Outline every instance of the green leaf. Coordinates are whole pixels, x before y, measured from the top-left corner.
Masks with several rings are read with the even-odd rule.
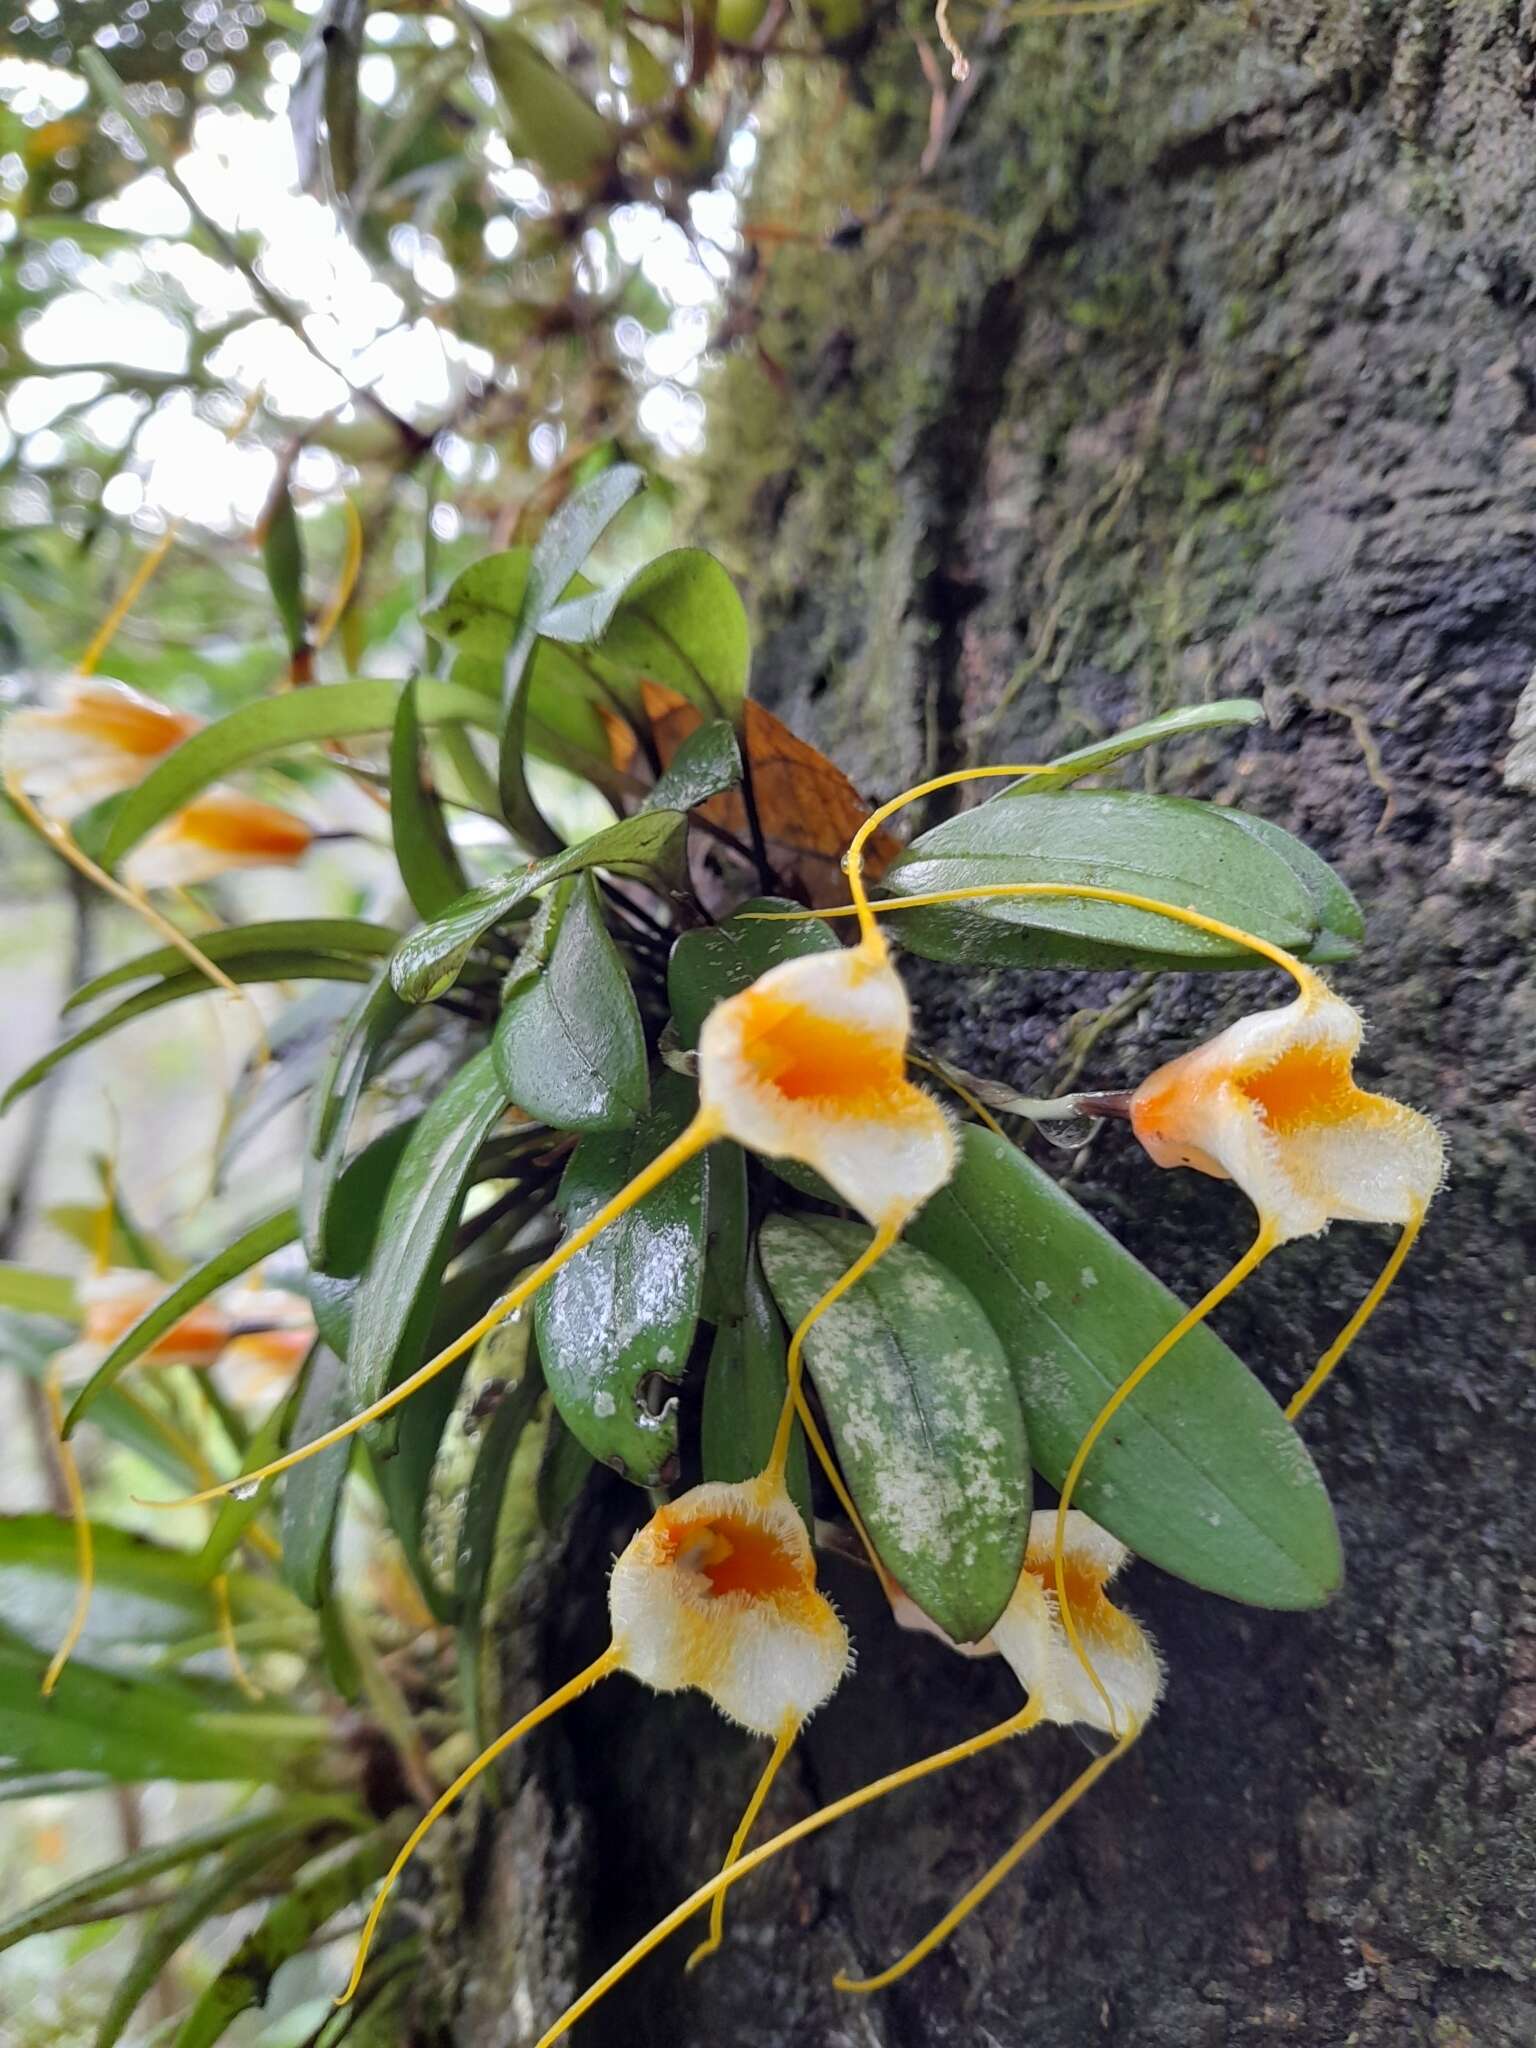
[[[684,1047],[695,1048],[704,1019],[718,1003],[744,990],[770,968],[792,958],[838,949],[839,939],[826,923],[816,918],[779,922],[756,921],[748,913],[793,911],[801,907],[784,898],[766,897],[746,902],[733,917],[717,925],[684,933],[673,946],[668,965],[668,997],[679,1040]]]
[[[486,58],[507,115],[507,140],[514,153],[529,160],[544,175],[556,181],[589,185],[601,180],[614,164],[621,136],[562,71],[518,27],[498,27],[483,34]]]
[[[596,1462],[585,1447],[563,1422],[557,1409],[551,1409],[536,1484],[536,1501],[540,1524],[548,1535],[558,1534],[590,1477]]]
[[[51,1049],[11,1082],[0,1102],[0,1114],[39,1083],[62,1062],[125,1025],[157,1009],[193,996],[220,992],[199,970],[192,969],[160,982],[126,999]],[[368,963],[354,956],[274,952],[232,960],[224,972],[238,985],[290,980],[364,981],[371,978]]]
[[[366,997],[361,1000],[339,1036],[330,1067],[319,1085],[309,1136],[309,1154],[319,1159],[332,1144],[340,1126],[343,1142],[367,1080],[375,1073],[390,1039],[411,1013],[394,994],[387,973],[381,973]]]
[[[122,1336],[76,1396],[65,1421],[65,1434],[69,1435],[100,1395],[184,1315],[210,1297],[218,1289],[294,1240],[298,1234],[298,1215],[288,1206],[255,1223],[234,1242],[188,1274]]]
[[[387,957],[398,942],[398,932],[360,918],[304,918],[266,921],[197,935],[198,949],[217,965],[256,954],[311,952],[324,956],[353,954],[368,957]],[[140,980],[155,980],[187,972],[186,955],[167,945],[135,956],[90,979],[68,997],[63,1009],[71,1011],[120,986]]]
[[[9,1262],[0,1262],[0,1308],[26,1313],[58,1317],[72,1321],[78,1317],[79,1311],[74,1282],[69,1276],[40,1271]]]
[[[129,792],[114,816],[101,860],[113,868],[147,833],[213,783],[273,753],[299,745],[391,731],[404,685],[397,681],[355,680],[292,690],[246,704],[191,735]],[[448,682],[428,680],[419,684],[419,709],[422,723],[464,722],[495,730],[500,723],[496,708],[479,693]]]
[[[556,852],[560,843],[544,820],[528,788],[525,772],[531,660],[545,617],[618,512],[644,484],[644,473],[631,465],[619,465],[606,470],[575,491],[551,517],[532,552],[518,626],[505,657],[502,686],[504,721],[500,747],[499,782],[504,814],[515,831],[535,850],[547,854]]]
[[[82,1910],[111,1900],[179,1867],[258,1836],[270,1836],[277,1817],[267,1810],[257,1814],[240,1813],[195,1829],[173,1840],[116,1858],[113,1862],[63,1886],[0,1924],[0,1952],[32,1937],[76,1924]],[[340,1818],[349,1810],[342,1802],[304,1802],[316,1823],[328,1817]],[[291,1808],[281,1819],[292,1817]]]
[[[263,565],[291,657],[297,658],[309,645],[304,594],[304,551],[286,471],[280,471],[267,509],[262,538]]]
[[[626,819],[593,834],[579,845],[506,874],[468,892],[442,916],[405,937],[391,964],[391,980],[398,995],[409,1004],[434,1000],[454,984],[476,943],[496,926],[529,913],[533,894],[571,874],[595,867],[642,881],[668,895],[682,888],[687,824],[681,813],[657,812]]]
[[[382,1207],[376,1243],[358,1285],[347,1355],[349,1388],[356,1408],[371,1404],[421,1361],[422,1344],[433,1317],[438,1289],[475,1157],[507,1106],[507,1097],[488,1049],[471,1056],[416,1123],[393,1175]],[[399,1417],[388,1417],[370,1432],[370,1440],[381,1453],[394,1442]]]
[[[950,1272],[911,1243],[900,1243],[867,1277],[823,1314],[806,1339],[806,1355],[854,1501],[884,1562],[916,1603],[958,1642],[977,1642],[988,1633],[1014,1593],[1027,1545],[1031,1503],[1029,1455],[1023,1416],[1003,1348],[974,1296]],[[764,1223],[758,1242],[767,1280],[787,1321],[798,1324],[871,1241],[867,1228],[826,1218],[776,1215]]]
[[[649,1102],[645,1037],[635,996],[619,953],[604,924],[598,894],[589,872],[559,881],[545,899],[524,954],[507,987],[493,1042],[495,1065],[507,1095],[531,1118],[559,1130],[598,1131],[624,1129],[645,1113]]]
[[[280,1508],[281,1572],[284,1584],[309,1608],[318,1609],[328,1585],[333,1535],[353,1446],[348,1439],[293,1467],[286,1477]],[[306,1444],[343,1420],[349,1412],[344,1370],[335,1353],[322,1343],[311,1357],[289,1437],[294,1446]]]
[[[464,893],[468,885],[428,778],[428,765],[423,755],[417,702],[419,683],[412,681],[401,694],[393,730],[390,754],[390,809],[392,840],[401,877],[416,912],[425,919],[435,916]]]
[[[1175,740],[1198,732],[1240,725],[1249,726],[1266,723],[1265,707],[1254,699],[1232,699],[1178,709],[1110,735],[1105,739],[1058,757],[1044,774],[1022,778],[999,793],[1005,798],[1047,793],[1104,770],[1126,756],[1166,740]]]
[[[741,756],[733,727],[726,720],[713,720],[696,729],[679,746],[668,769],[658,779],[643,804],[644,810],[669,809],[686,812],[741,782],[743,772]]]
[[[771,1453],[786,1389],[786,1334],[755,1255],[746,1270],[741,1311],[720,1321],[708,1365],[701,1416],[701,1458],[703,1478],[708,1481],[744,1481],[762,1472]],[[810,1472],[803,1430],[795,1423],[786,1478],[788,1490],[809,1530],[813,1525]]]
[[[1356,898],[1332,868],[1300,840],[1266,818],[1229,808],[1221,813],[1223,820],[1274,852],[1288,864],[1311,900],[1319,933],[1305,956],[1313,964],[1327,964],[1352,958],[1365,934],[1365,916]]]
[[[1276,1609],[1318,1607],[1337,1589],[1343,1572],[1338,1534],[1325,1489],[1302,1442],[1271,1397],[1213,1332],[1202,1325],[1148,1377],[1106,1431],[1077,1490],[1077,1504],[1150,1562],[1214,1593]],[[910,1225],[907,1237],[970,1288],[1003,1340],[1026,1415],[1034,1460],[1043,1476],[1057,1486],[1103,1403],[1182,1312],[1183,1304],[1017,1148],[974,1125],[962,1129],[959,1170]]]
[[[362,1839],[340,1843],[304,1867],[204,1990],[175,2036],[174,2048],[212,2048],[239,2014],[265,2004],[273,1979],[282,1964],[301,1953],[332,1917],[367,1893],[388,1869],[410,1829],[411,1815],[400,1814]]]
[[[239,1694],[222,1685],[103,1673],[74,1658],[66,1667],[51,1698],[43,1699],[40,1688],[48,1658],[0,1627],[0,1752],[14,1771],[85,1772],[117,1782],[160,1780],[291,1784],[300,1767],[323,1751],[327,1734],[311,1717],[245,1709]]]
[[[1317,908],[1288,861],[1237,828],[1216,806],[1131,792],[1071,790],[990,802],[951,818],[918,839],[888,869],[879,886],[885,894],[919,894],[973,886],[1021,883],[1081,884],[1119,889],[1194,909],[1302,954],[1318,934]],[[1261,967],[1268,964],[1248,950],[1156,914],[1090,900],[1028,898],[987,904],[949,905],[895,913],[882,920],[906,949],[943,962],[1015,967]]]
[[[543,1376],[536,1362],[530,1361],[520,1380],[503,1395],[483,1435],[465,1494],[456,1555],[455,1592],[459,1614],[458,1651],[460,1689],[469,1721],[483,1743],[493,1731],[482,1731],[481,1671],[486,1598],[498,1552],[498,1531],[512,1463],[544,1392]]]
[[[699,1315],[705,1236],[706,1166],[702,1156],[682,1168],[615,1222],[550,1280],[535,1300],[535,1328],[547,1383],[563,1420],[587,1450],[642,1486],[668,1483],[678,1455],[675,1387],[685,1372]],[[578,1228],[681,1133],[695,1110],[694,1090],[681,1076],[668,1073],[657,1081],[651,1114],[624,1134],[592,1134],[580,1140],[561,1184],[560,1203],[568,1233]]]
[[[565,602],[545,615],[539,628],[548,638],[589,648],[622,676],[648,679],[677,691],[707,715],[735,720],[746,697],[750,663],[750,631],[744,608],[731,578],[715,557],[697,549],[668,552],[644,566],[619,586]]]
[[[351,1279],[361,1273],[374,1248],[384,1198],[417,1119],[407,1118],[367,1145],[333,1179],[334,1167],[344,1148],[346,1130],[341,1128],[320,1162],[306,1155],[300,1209],[307,1255],[312,1271],[328,1277]]]
[[[87,1623],[76,1654],[97,1669],[128,1671],[155,1663],[166,1648],[208,1637],[216,1624],[205,1572],[197,1553],[167,1549],[112,1526],[96,1523],[92,1529],[96,1579]],[[0,1517],[0,1629],[44,1656],[52,1656],[79,1585],[74,1529],[68,1520],[45,1514]],[[284,1594],[259,1577],[239,1572],[229,1575],[231,1603],[238,1619],[289,1617],[293,1612]]]

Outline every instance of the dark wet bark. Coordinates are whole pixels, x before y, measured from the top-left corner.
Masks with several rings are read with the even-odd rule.
[[[846,1824],[740,1892],[725,1953],[685,1981],[679,1941],[583,2030],[591,2046],[899,2048],[1237,2048],[1237,2044],[1451,2048],[1536,2041],[1536,1276],[1536,802],[1503,777],[1518,702],[1536,663],[1536,18],[1531,0],[1334,0],[1196,9],[1178,1],[1118,25],[1045,22],[1009,33],[935,174],[848,247],[788,246],[761,287],[759,339],[783,381],[743,357],[720,382],[704,540],[726,547],[755,593],[764,630],[755,688],[879,793],[972,758],[1027,758],[1180,700],[1262,692],[1273,729],[1160,759],[1158,786],[1242,803],[1297,830],[1338,863],[1369,908],[1370,943],[1338,983],[1370,1016],[1366,1078],[1443,1116],[1455,1174],[1405,1280],[1306,1427],[1337,1500],[1350,1579],[1328,1612],[1282,1617],[1241,1610],[1138,1568],[1126,1591],[1168,1656],[1168,1700],[1144,1744],[935,1962],[881,1999],[835,1997],[834,1969],[881,1967],[928,1925],[1084,1761],[1072,1736],[1042,1734]],[[656,1702],[617,1680],[539,1743],[502,1815],[441,1853],[471,1857],[439,1901],[439,2001],[462,2048],[510,2048],[716,1861],[762,1756],[697,1702]],[[864,1648],[860,1672],[815,1727],[769,1809],[778,1823],[1010,1709],[1011,1681],[883,1625],[865,1577],[833,1562],[827,1575]],[[761,204],[821,229],[909,178],[926,138],[926,91],[906,40],[892,28],[842,107],[798,76],[766,156]],[[976,977],[913,969],[927,1032],[964,1065],[1032,1088],[1060,1076],[1082,1026],[1128,979]],[[1245,1205],[1214,1182],[1151,1172],[1112,1129],[1074,1178],[1080,1196],[1190,1298],[1246,1241]],[[1278,1390],[1296,1384],[1385,1256],[1385,1234],[1345,1227],[1276,1258],[1222,1325]],[[575,1669],[602,1641],[601,1570],[635,1505],[617,1486],[595,1500],[507,1645],[509,1710]],[[1088,1051],[1083,1081],[1112,1088],[1264,996],[1262,980],[1173,979]]]

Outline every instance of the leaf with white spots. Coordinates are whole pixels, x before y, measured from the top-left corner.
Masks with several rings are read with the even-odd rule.
[[[904,1242],[818,1320],[807,1337],[805,1354],[852,1496],[883,1561],[908,1595],[957,1642],[976,1642],[988,1633],[1013,1593],[1023,1561],[1031,1508],[1030,1462],[1023,1415],[1001,1343],[970,1291],[932,1257]],[[758,1246],[770,1287],[788,1322],[798,1323],[871,1241],[864,1227],[821,1216],[778,1216],[764,1223]]]

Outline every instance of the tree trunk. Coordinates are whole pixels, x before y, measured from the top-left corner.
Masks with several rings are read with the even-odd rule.
[[[744,575],[761,619],[755,691],[877,794],[969,760],[1028,760],[1180,701],[1262,693],[1271,729],[1142,758],[1136,775],[1277,819],[1336,862],[1367,906],[1369,943],[1337,982],[1371,1019],[1363,1078],[1443,1118],[1454,1175],[1395,1294],[1305,1425],[1339,1511],[1350,1576],[1328,1611],[1297,1617],[1244,1610],[1137,1567],[1124,1589],[1166,1654],[1169,1691],[1147,1738],[937,1958],[882,1997],[839,1997],[828,1980],[898,1956],[1082,1766],[1082,1745],[1051,1730],[898,1796],[784,1859],[733,1897],[724,1952],[687,1979],[676,1940],[580,2030],[589,2047],[1016,2048],[1527,2044],[1536,2031],[1536,1492],[1529,1475],[1536,1327],[1536,974],[1536,813],[1510,733],[1536,658],[1536,157],[1534,0],[1257,0],[1225,6],[1172,1],[1115,20],[1041,20],[975,39],[973,80],[935,127],[910,35],[890,22],[850,72],[799,64],[769,112],[753,213],[808,237],[769,243],[738,320],[756,327],[715,385],[701,535]],[[528,1747],[494,1823],[465,1822],[438,1857],[437,1970],[437,2006],[462,2048],[513,2048],[717,1862],[763,1755],[696,1700],[658,1701],[617,1680]],[[1260,977],[1176,977],[1087,1030],[1132,978],[964,974],[911,965],[924,1035],[966,1066],[1034,1090],[1078,1061],[1085,1084],[1121,1085],[1272,993]],[[1012,1710],[1010,1675],[891,1629],[866,1574],[830,1561],[825,1574],[861,1645],[860,1670],[814,1725],[771,1799],[763,1830]],[[1231,1187],[1157,1172],[1114,1130],[1071,1172],[1077,1194],[1189,1299],[1242,1248],[1251,1217]],[[1277,1392],[1294,1387],[1381,1265],[1387,1234],[1347,1225],[1277,1256],[1220,1320]],[[604,1640],[603,1569],[635,1522],[634,1494],[598,1488],[508,1644],[508,1712],[576,1669]]]

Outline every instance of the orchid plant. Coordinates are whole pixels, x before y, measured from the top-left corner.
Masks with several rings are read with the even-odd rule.
[[[1372,1315],[1410,1248],[1445,1169],[1434,1123],[1355,1084],[1361,1019],[1322,979],[1362,938],[1359,907],[1323,862],[1267,819],[1104,785],[1119,759],[1263,713],[1243,700],[1178,711],[1054,761],[989,766],[927,780],[870,812],[835,768],[749,700],[747,619],[726,571],[701,550],[677,549],[600,588],[584,571],[645,480],[613,461],[567,498],[538,539],[465,568],[427,615],[436,669],[406,682],[304,681],[207,724],[94,671],[58,679],[0,728],[0,770],[14,807],[62,856],[152,924],[161,944],[77,990],[70,1008],[115,1000],[9,1084],[10,1104],[76,1051],[170,1002],[263,998],[248,1085],[310,1100],[308,1142],[291,1197],[193,1268],[119,1252],[128,1211],[108,1184],[83,1275],[2,1270],[0,1284],[53,1404],[72,1509],[73,1615],[51,1641],[0,1639],[0,1688],[42,1688],[88,1724],[107,1655],[90,1622],[93,1577],[123,1569],[124,1536],[92,1513],[70,1448],[79,1425],[175,1430],[170,1409],[129,1389],[188,1369],[216,1427],[160,1464],[183,1481],[152,1558],[207,1605],[236,1776],[273,1721],[273,1643],[250,1626],[263,1602],[341,1699],[363,1699],[394,1770],[365,1774],[305,1726],[315,1924],[373,1892],[344,2001],[399,1981],[414,1939],[388,1910],[395,1884],[428,1830],[508,1748],[597,1683],[622,1672],[660,1694],[695,1688],[770,1753],[715,1879],[685,1900],[543,2035],[552,2044],[656,1942],[708,1907],[699,1961],[720,1947],[728,1889],[784,1847],[874,1799],[1046,1724],[1086,1726],[1109,1745],[936,1927],[882,1974],[841,1988],[876,1992],[929,1954],[1144,1731],[1163,1691],[1159,1656],[1105,1589],[1132,1555],[1226,1597],[1291,1610],[1325,1602],[1342,1569],[1327,1492],[1292,1426]],[[1091,1094],[1029,1098],[918,1043],[898,952],[968,970],[1064,967],[1287,972],[1299,991],[1145,1076],[1119,1067]],[[546,1520],[602,1467],[633,1483],[636,1527],[608,1582],[609,1647],[457,1770],[427,1752],[369,1632],[457,1635],[470,1724],[485,1735],[487,1650],[508,1515],[529,1519],[527,1454],[541,1445]],[[1017,1712],[749,1847],[775,1776],[805,1723],[851,1672],[849,1635],[818,1580],[817,1548],[845,1522],[901,1625],[1009,1663],[1025,1693]],[[1030,1130],[1124,1116],[1150,1163],[1232,1179],[1259,1213],[1253,1247],[1188,1311],[1029,1156]],[[1400,1229],[1379,1281],[1284,1409],[1205,1322],[1263,1258],[1342,1219]],[[386,792],[391,858],[370,917],[186,926],[224,874],[255,863],[300,866],[325,831],[326,777]],[[367,1625],[338,1595],[333,1546],[354,1465],[411,1573],[410,1598]],[[509,1331],[522,1364],[460,1478],[446,1455]],[[301,980],[358,984],[328,1047],[282,1027]],[[541,792],[541,762],[585,780],[610,817],[584,836],[562,829]],[[981,778],[1005,785],[901,846],[887,828],[908,805]],[[302,818],[243,786],[257,765],[300,749],[315,763]],[[212,2043],[245,1994],[218,1978],[176,2040]],[[5,1535],[0,1573],[67,1561],[32,1525]],[[237,1400],[219,1378],[243,1352],[273,1376]],[[424,1533],[435,1513],[454,1529],[449,1573]],[[196,1514],[207,1530],[201,1551],[174,1548]],[[397,1081],[425,1046],[427,1080]],[[1035,1471],[1059,1497],[1034,1507]]]

